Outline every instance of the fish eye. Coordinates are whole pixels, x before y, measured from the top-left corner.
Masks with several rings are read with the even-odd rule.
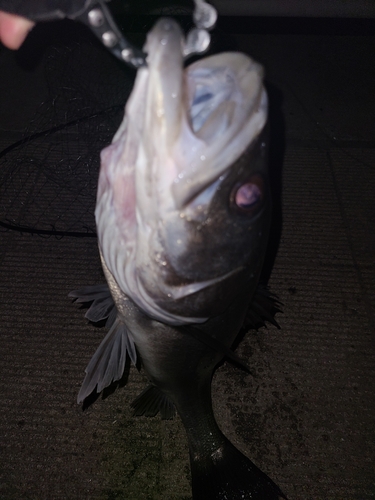
[[[255,175],[241,184],[237,184],[232,192],[232,204],[242,212],[252,212],[261,206],[264,196],[264,181],[260,175]]]

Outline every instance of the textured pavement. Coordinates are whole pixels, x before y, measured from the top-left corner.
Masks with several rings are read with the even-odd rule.
[[[278,319],[282,330],[271,327],[249,332],[237,347],[237,354],[247,359],[253,370],[252,376],[226,362],[215,372],[213,398],[218,422],[231,441],[277,482],[290,500],[369,500],[375,498],[375,262],[375,93],[374,36],[315,34],[231,34],[231,43],[265,65],[270,94],[272,135],[271,166],[275,198],[275,224],[267,263],[271,267],[278,247],[269,283],[284,305]],[[70,290],[103,281],[95,239],[92,235],[98,151],[108,142],[119,121],[134,73],[121,67],[82,30],[58,23],[51,28],[39,27],[19,54],[0,49],[0,224],[0,411],[0,500],[102,499],[162,499],[181,500],[191,498],[187,442],[179,418],[172,421],[131,417],[130,403],[145,386],[144,376],[131,367],[127,384],[83,411],[75,402],[87,363],[106,332],[86,322],[83,311],[66,297]],[[72,235],[48,236],[52,228]],[[15,144],[23,136],[31,136],[30,142]],[[46,232],[38,235],[26,231],[32,228]],[[17,225],[25,230],[5,229]]]

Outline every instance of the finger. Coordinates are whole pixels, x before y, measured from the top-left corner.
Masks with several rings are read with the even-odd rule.
[[[21,45],[25,39],[28,33],[34,25],[32,21],[15,15],[6,13],[4,12],[0,12],[0,41],[7,47],[11,49],[18,49]]]

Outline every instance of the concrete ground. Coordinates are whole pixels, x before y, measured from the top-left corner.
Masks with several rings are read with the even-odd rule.
[[[347,26],[339,35],[306,26],[305,35],[302,22],[298,29],[264,27],[260,30],[231,29],[230,43],[265,64],[271,104],[271,170],[275,199],[275,220],[267,264],[270,269],[278,245],[269,284],[284,304],[284,313],[277,316],[282,330],[271,327],[246,334],[236,352],[247,359],[253,370],[252,376],[225,362],[217,371],[213,383],[214,406],[219,424],[231,440],[278,483],[290,500],[367,500],[375,498],[375,337],[375,170],[375,93],[374,36],[357,29],[355,37]],[[93,403],[85,412],[75,402],[87,363],[105,333],[82,318],[85,312],[69,302],[69,290],[103,281],[94,232],[93,213],[99,150],[109,141],[121,117],[121,110],[135,75],[112,59],[84,30],[64,23],[38,27],[19,53],[0,49],[0,291],[0,499],[5,500],[101,499],[162,499],[181,500],[191,498],[187,443],[180,420],[133,419],[129,405],[145,385],[144,377],[131,367],[126,386]]]

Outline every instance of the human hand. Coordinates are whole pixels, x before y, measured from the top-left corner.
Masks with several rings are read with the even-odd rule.
[[[18,49],[21,45],[25,39],[27,35],[34,25],[34,23],[28,19],[4,12],[0,12],[0,41],[7,47],[11,49]]]

